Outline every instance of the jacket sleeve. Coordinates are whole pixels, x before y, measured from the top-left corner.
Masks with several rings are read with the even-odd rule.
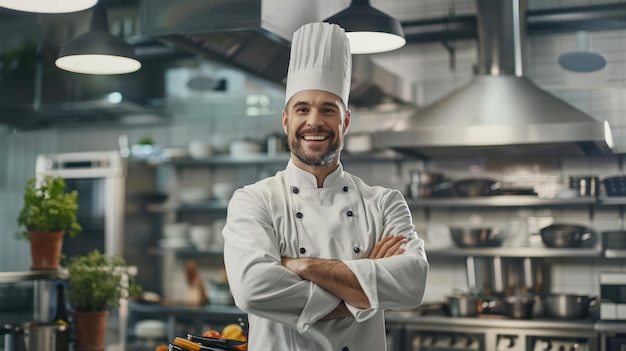
[[[420,305],[423,299],[429,266],[424,249],[424,241],[418,237],[414,229],[411,213],[400,191],[392,190],[383,196],[380,203],[383,220],[383,231],[382,236],[391,235],[405,235],[409,241],[403,246],[405,252],[399,255],[381,259],[372,259],[349,260],[344,261],[356,276],[370,302],[370,308],[363,310],[358,309],[353,306],[348,306],[350,310],[358,321],[369,319],[377,310],[406,310],[413,309]]]
[[[294,273],[282,266],[279,246],[269,208],[262,200],[262,195],[247,188],[236,190],[229,203],[226,226],[223,230],[224,243],[224,261],[229,283],[236,305],[246,312],[296,328],[301,333],[305,333],[311,325],[330,312],[339,304],[340,299],[314,283],[302,279]]]

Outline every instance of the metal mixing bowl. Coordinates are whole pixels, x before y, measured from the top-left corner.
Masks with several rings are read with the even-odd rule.
[[[503,239],[503,234],[500,229],[484,227],[480,228],[459,228],[451,227],[450,230],[451,237],[457,246],[466,248],[469,247],[496,247],[501,246]]]

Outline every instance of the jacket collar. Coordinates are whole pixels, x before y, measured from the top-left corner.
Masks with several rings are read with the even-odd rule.
[[[317,188],[317,179],[313,174],[296,166],[294,162],[290,159],[286,168],[286,173],[288,184],[291,186],[306,188]],[[344,177],[344,172],[341,162],[339,166],[325,178],[323,185],[324,188],[331,187],[341,182]]]

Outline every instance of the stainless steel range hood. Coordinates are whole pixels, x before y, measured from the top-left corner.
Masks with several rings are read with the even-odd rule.
[[[283,87],[285,83],[289,59],[290,42],[293,32],[303,24],[320,20],[323,16],[321,8],[327,11],[329,7],[338,6],[330,1],[286,0],[214,0],[208,1],[186,0],[151,0],[141,2],[141,14],[144,34],[188,51],[216,61],[223,62]],[[353,56],[353,77],[350,102],[354,107],[371,108],[381,104],[401,106],[414,105],[415,97],[415,90],[412,85],[408,86],[397,76],[378,66],[365,56]]]
[[[523,76],[523,61],[526,29],[525,24],[526,4],[515,0],[478,0],[478,50],[479,62],[477,75],[466,85],[452,92],[439,101],[417,112],[402,125],[395,126],[393,130],[382,131],[375,134],[376,148],[390,148],[419,155],[426,158],[506,158],[569,157],[610,154],[613,144],[611,130],[607,121],[599,121],[543,90]]]

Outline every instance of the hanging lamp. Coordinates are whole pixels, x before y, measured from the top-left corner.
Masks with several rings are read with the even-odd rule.
[[[600,54],[591,50],[591,39],[588,31],[577,31],[576,36],[577,50],[568,52],[559,55],[558,62],[561,67],[572,72],[577,72],[586,73],[598,71],[606,67],[607,62],[605,58]]]
[[[96,6],[93,11],[90,28],[87,32],[64,43],[60,49],[59,58],[55,61],[55,65],[60,68],[72,72],[90,74],[99,74],[103,75],[131,73],[140,69],[141,64],[136,57],[134,51],[134,47],[123,40],[113,35],[109,32],[107,19],[105,10],[100,6]]]
[[[64,0],[60,1],[42,0],[0,0],[0,7],[4,7],[10,9],[19,11],[39,13],[67,13],[81,11],[93,7],[99,0]]]
[[[345,30],[349,41],[352,54],[367,54],[383,52],[395,50],[404,46],[406,42],[401,24],[396,18],[392,17],[387,14],[372,7],[369,0],[353,0],[348,8],[326,19],[325,22],[337,24]]]

